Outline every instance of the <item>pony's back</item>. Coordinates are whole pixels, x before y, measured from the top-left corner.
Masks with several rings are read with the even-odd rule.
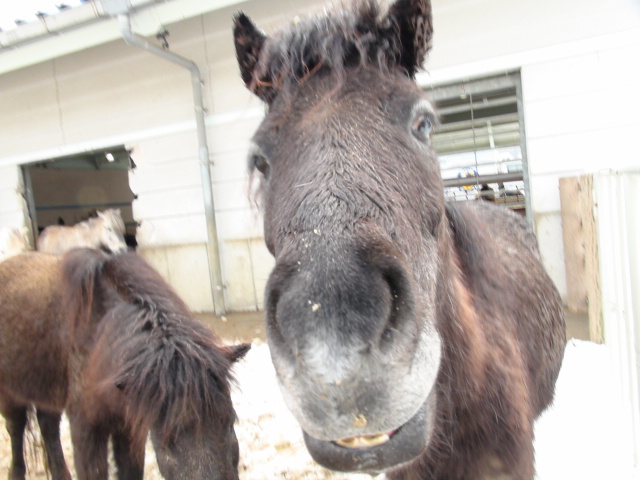
[[[61,312],[59,257],[37,252],[28,252],[10,258],[0,263],[0,398],[2,392],[9,392],[11,396],[55,410],[61,411],[66,401],[67,390],[68,330]]]
[[[99,248],[99,239],[91,237],[88,233],[88,229],[84,228],[83,222],[74,226],[53,225],[46,227],[38,237],[36,244],[37,250],[46,253],[61,255],[74,248]],[[82,231],[87,229],[87,232]]]

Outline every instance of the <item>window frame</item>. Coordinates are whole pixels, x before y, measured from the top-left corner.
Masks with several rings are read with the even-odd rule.
[[[437,110],[437,105],[445,100],[459,98],[463,95],[476,96],[484,95],[494,92],[509,89],[515,89],[516,102],[522,167],[521,175],[524,186],[524,197],[525,215],[529,224],[533,226],[533,221],[529,167],[527,148],[521,76],[519,71],[510,71],[499,74],[477,78],[468,78],[440,84],[426,85],[422,87]],[[458,186],[458,181],[447,181],[447,186]],[[499,181],[511,181],[507,175],[503,174],[505,179]],[[494,181],[484,183],[496,183]],[[476,148],[476,152],[481,151]]]

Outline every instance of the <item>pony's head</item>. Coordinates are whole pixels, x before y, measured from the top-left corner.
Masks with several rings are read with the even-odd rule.
[[[108,419],[116,430],[126,426],[134,451],[143,451],[145,440],[150,432],[161,474],[168,479],[194,479],[237,480],[238,445],[234,430],[235,414],[230,395],[233,378],[231,372],[232,365],[248,351],[250,345],[224,346],[211,331],[195,319],[184,302],[150,265],[134,253],[111,255],[92,249],[75,249],[63,258],[68,310],[75,319],[75,334],[87,353],[82,369],[84,391],[80,393],[82,407],[89,419]]]
[[[447,301],[439,290],[441,269],[447,249],[445,204],[439,166],[431,145],[430,129],[435,119],[433,108],[413,79],[429,50],[432,32],[430,3],[425,0],[398,0],[383,12],[374,1],[362,1],[306,19],[298,19],[269,38],[243,14],[236,15],[234,34],[241,75],[247,87],[269,105],[268,114],[254,136],[249,161],[251,172],[260,176],[266,245],[277,260],[267,286],[265,302],[268,341],[285,400],[304,430],[308,448],[316,460],[332,469],[378,471],[412,460],[425,447],[433,422],[436,378],[440,364],[441,342],[436,326],[436,304]]]
[[[93,227],[99,232],[99,239],[101,248],[110,253],[122,253],[127,251],[127,246],[124,238],[125,226],[119,209],[109,209],[97,213],[98,217],[94,220],[97,224]]]

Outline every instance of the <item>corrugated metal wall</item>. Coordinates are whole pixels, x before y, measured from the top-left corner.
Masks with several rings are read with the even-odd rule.
[[[636,473],[640,473],[640,222],[638,214],[640,207],[640,171],[628,173],[622,172],[601,173],[593,176],[595,213],[597,228],[600,277],[600,286],[602,298],[602,318],[604,326],[604,339],[611,353],[614,370],[614,383],[619,391],[633,435]]]

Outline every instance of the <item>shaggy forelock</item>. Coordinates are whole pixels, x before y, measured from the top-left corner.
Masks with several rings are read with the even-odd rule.
[[[401,54],[401,44],[398,27],[389,20],[383,20],[379,7],[374,0],[362,0],[349,5],[337,4],[331,10],[327,9],[305,18],[292,19],[290,28],[282,30],[267,39],[261,51],[259,61],[254,72],[253,84],[259,89],[261,85],[274,87],[286,92],[291,84],[302,81],[317,70],[324,67],[329,68],[338,76],[344,75],[345,67],[361,65],[375,65],[384,70],[398,64]]]

